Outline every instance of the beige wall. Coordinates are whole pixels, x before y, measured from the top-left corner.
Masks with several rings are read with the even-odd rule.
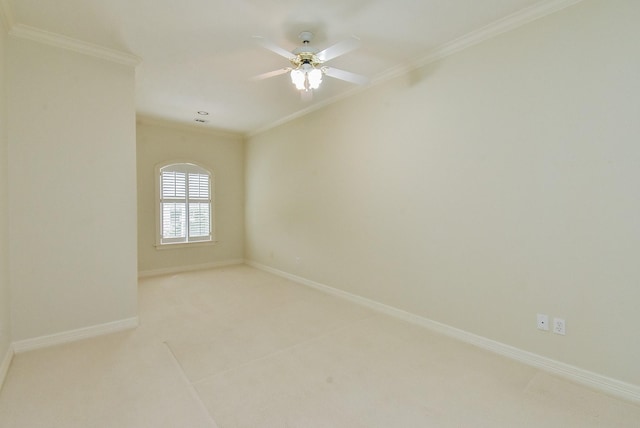
[[[210,266],[220,263],[243,259],[244,231],[244,144],[242,138],[238,135],[208,132],[144,120],[139,120],[137,129],[138,201],[138,268],[141,275],[159,273],[201,266]],[[156,233],[155,168],[158,164],[172,160],[191,161],[206,167],[214,173],[214,218],[217,244],[187,248],[184,247],[158,250],[155,246]]]
[[[0,16],[0,365],[4,359],[11,342],[10,305],[9,276],[8,271],[8,186],[7,130],[6,115],[6,82],[5,76],[6,60],[6,30],[2,19]]]
[[[10,38],[8,56],[9,218],[10,226],[9,237],[13,340],[27,339],[131,318],[137,316],[135,141],[134,68],[17,38]]]
[[[631,0],[614,2],[586,1],[476,46],[305,117],[248,139],[246,158],[246,257],[256,262],[365,297],[525,350],[636,385],[640,384],[640,343],[636,329],[640,324],[640,268],[638,246],[640,239],[640,143],[640,58],[638,51],[640,2]],[[536,330],[537,312],[567,319],[566,337]]]

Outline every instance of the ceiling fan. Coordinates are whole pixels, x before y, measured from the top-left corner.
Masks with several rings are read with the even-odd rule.
[[[303,45],[290,52],[261,37],[256,37],[263,47],[289,60],[291,66],[254,76],[253,80],[261,80],[287,73],[289,73],[293,84],[300,91],[308,92],[319,88],[324,75],[360,85],[368,83],[369,79],[364,76],[324,65],[328,61],[353,50],[358,47],[360,43],[358,39],[354,37],[345,40],[325,49],[320,51],[310,45],[313,35],[310,31],[305,31],[298,34]]]

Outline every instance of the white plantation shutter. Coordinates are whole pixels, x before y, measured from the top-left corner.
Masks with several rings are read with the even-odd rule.
[[[186,185],[185,174],[184,172],[172,171],[168,170],[162,172],[162,194],[163,198],[185,198],[186,194]]]
[[[209,227],[210,222],[209,207],[209,203],[193,203],[189,202],[189,236],[193,238],[209,236],[210,232]]]
[[[186,207],[184,203],[168,202],[164,202],[162,205],[162,220],[163,224],[162,231],[162,235],[165,240],[172,239],[178,240],[175,242],[182,242],[186,236]]]
[[[199,242],[212,240],[211,177],[210,172],[193,164],[182,163],[164,166],[160,171],[160,244]]]
[[[210,195],[209,188],[209,178],[207,174],[189,173],[189,195],[190,199],[209,199]]]

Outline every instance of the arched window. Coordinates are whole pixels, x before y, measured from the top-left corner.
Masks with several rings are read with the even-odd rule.
[[[213,241],[213,217],[212,200],[213,176],[211,172],[193,163],[173,163],[158,168],[159,192],[159,220],[158,245]]]

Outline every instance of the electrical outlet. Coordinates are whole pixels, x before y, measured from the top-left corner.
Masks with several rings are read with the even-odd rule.
[[[537,314],[537,328],[540,330],[548,331],[549,329],[549,320],[548,315],[544,314]]]
[[[295,263],[298,264],[300,263],[301,259],[300,255],[299,257],[298,255],[295,259]]]
[[[564,319],[558,318],[554,318],[553,321],[553,332],[556,334],[565,335],[566,333],[566,324]]]

